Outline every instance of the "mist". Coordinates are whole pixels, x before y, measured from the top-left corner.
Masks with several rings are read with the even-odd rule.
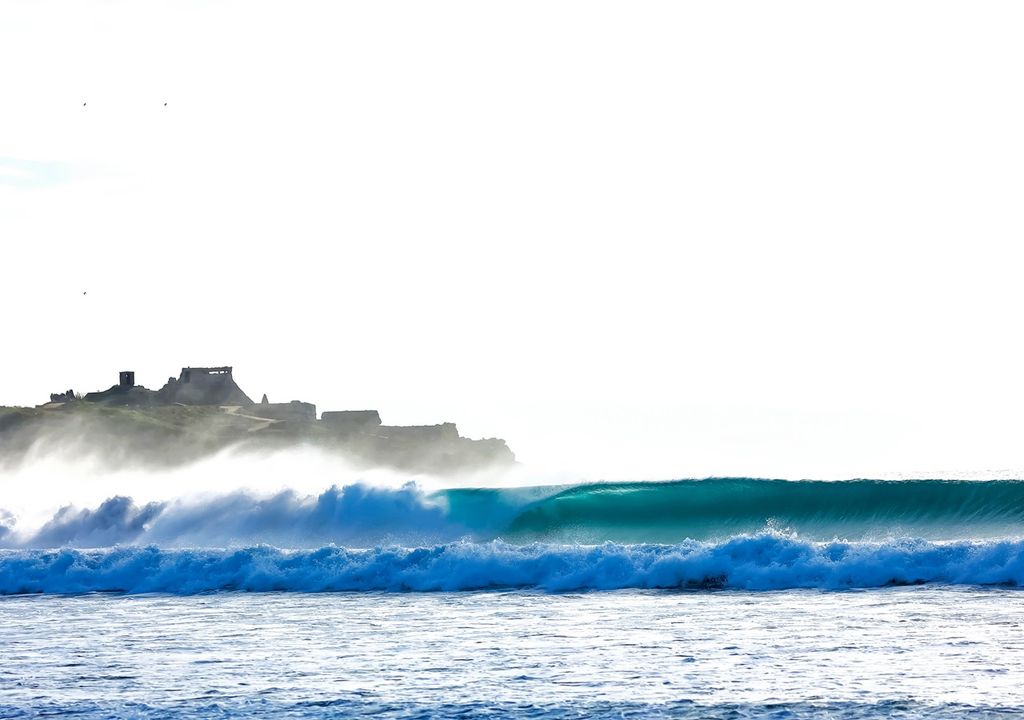
[[[75,425],[32,435],[22,453],[0,465],[0,547],[105,547],[114,545],[155,543],[168,546],[221,546],[260,543],[303,547],[338,542],[357,546],[391,542],[422,543],[446,541],[466,536],[467,530],[446,519],[443,505],[430,494],[448,487],[513,487],[556,484],[567,480],[566,476],[531,472],[519,465],[487,467],[445,475],[405,472],[393,468],[369,467],[339,451],[299,444],[283,448],[238,442],[210,455],[176,454],[173,446],[160,442],[148,448],[140,436],[113,437],[102,428]]]
[[[119,435],[75,417],[67,424],[14,441],[21,449],[0,465],[0,547],[96,547],[150,543],[171,547],[215,547],[268,543],[281,547],[308,547],[333,543],[362,547],[393,543],[416,545],[464,539],[490,539],[509,518],[502,508],[487,508],[495,516],[477,518],[471,528],[451,517],[439,490],[459,488],[537,489],[551,495],[560,487],[586,483],[646,481],[725,476],[844,480],[857,477],[994,479],[1022,477],[1014,466],[956,466],[963,444],[934,445],[936,434],[906,426],[849,428],[869,449],[872,437],[890,453],[851,459],[838,449],[843,441],[827,425],[779,424],[772,433],[762,433],[756,420],[749,424],[751,434],[761,433],[760,442],[746,441],[740,453],[717,432],[714,411],[675,437],[671,418],[650,414],[635,421],[627,433],[615,422],[601,427],[599,414],[547,440],[545,463],[524,463],[442,475],[369,467],[338,451],[301,444],[281,447],[239,442],[205,455],[188,445],[171,445],[143,435]],[[915,466],[917,446],[932,464]]]
[[[1020,218],[1023,104],[1012,92],[1022,60],[1014,19],[1021,11],[1007,2],[976,13],[951,4],[912,2],[895,7],[874,4],[825,9],[812,2],[732,8],[657,2],[641,12],[616,4],[574,2],[520,12],[456,1],[430,7],[402,1],[393,8],[313,2],[283,17],[270,2],[179,8],[151,18],[143,9],[58,2],[57,13],[29,3],[11,6],[0,29],[0,58],[13,68],[34,57],[33,74],[13,77],[0,102],[6,147],[0,160],[0,205],[9,271],[0,287],[5,315],[2,404],[34,405],[56,390],[106,388],[119,368],[154,386],[184,363],[233,364],[247,392],[316,403],[320,409],[375,408],[393,424],[454,421],[468,437],[504,437],[526,467],[571,477],[649,479],[712,475],[834,477],[1010,471],[1024,467],[1020,332]],[[37,29],[44,26],[57,54],[40,56]],[[486,19],[475,34],[460,31],[465,18]],[[832,18],[810,34],[807,18]],[[393,12],[411,20],[395,28]]]

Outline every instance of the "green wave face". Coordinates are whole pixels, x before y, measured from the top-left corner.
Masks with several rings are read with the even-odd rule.
[[[911,480],[792,481],[738,478],[723,478],[652,483],[587,484],[573,487],[451,490],[440,493],[448,505],[450,518],[480,537],[499,537],[512,541],[670,543],[690,539],[717,539],[774,529],[814,540],[848,539],[865,540],[907,535],[935,540],[969,538],[1024,536],[1024,480],[983,481]]]

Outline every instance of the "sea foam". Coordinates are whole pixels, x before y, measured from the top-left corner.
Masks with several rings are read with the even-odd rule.
[[[809,542],[773,534],[735,537],[719,543],[692,541],[671,545],[625,545],[610,543],[595,546],[542,544],[514,545],[499,541],[482,543],[460,542],[417,548],[348,549],[334,546],[302,551],[290,551],[264,546],[236,549],[161,549],[157,547],[125,547],[103,550],[0,550],[0,594],[117,592],[190,594],[213,591],[449,591],[491,589],[531,589],[543,591],[608,590],[627,588],[731,588],[757,590],[796,588],[846,589],[920,583],[1021,585],[1024,581],[1024,540],[936,542],[908,539],[879,542]]]

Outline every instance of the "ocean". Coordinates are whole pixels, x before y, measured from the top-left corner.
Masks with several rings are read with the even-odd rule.
[[[606,483],[564,487],[424,490],[413,484],[392,488],[351,485],[308,496],[291,491],[261,496],[238,491],[198,503],[179,501],[141,503],[117,496],[93,508],[64,508],[36,528],[0,527],[0,719],[70,714],[85,718],[272,717],[616,717],[749,718],[1006,717],[1024,714],[1024,482],[1011,480],[790,481],[731,478],[656,483]]]

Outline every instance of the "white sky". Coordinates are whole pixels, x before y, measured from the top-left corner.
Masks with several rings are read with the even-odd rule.
[[[250,396],[314,401],[320,409],[378,408],[389,423],[457,422],[465,435],[506,437],[526,465],[608,477],[663,477],[712,474],[835,476],[924,471],[1024,468],[1021,248],[1024,213],[1024,6],[1017,2],[606,2],[602,1],[332,2],[12,2],[0,5],[0,402],[32,405],[58,390],[107,388],[121,369],[135,369],[138,381],[155,388],[184,365],[231,364]]]

